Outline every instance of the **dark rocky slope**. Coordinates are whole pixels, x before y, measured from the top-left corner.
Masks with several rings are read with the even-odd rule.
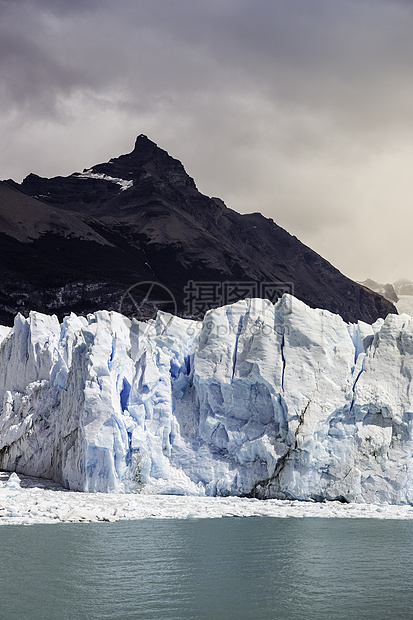
[[[201,195],[181,163],[141,134],[132,152],[68,177],[44,178],[31,174],[19,185],[11,181],[0,183],[0,323],[9,325],[16,311],[26,312],[30,309],[56,313],[60,316],[71,311],[84,313],[101,308],[121,310],[121,300],[126,289],[139,281],[157,281],[168,287],[176,299],[178,312],[184,314],[190,312],[184,290],[189,280],[197,282],[225,281],[278,283],[280,293],[284,288],[312,307],[321,307],[340,314],[346,320],[371,322],[396,310],[392,304],[379,295],[345,277],[327,261],[270,220],[257,213],[242,215],[226,207],[221,200]],[[216,295],[215,306],[228,299]]]

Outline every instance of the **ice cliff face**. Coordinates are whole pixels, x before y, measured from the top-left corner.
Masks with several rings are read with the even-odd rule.
[[[275,305],[265,300],[247,300],[208,312],[202,324],[160,313],[156,322],[134,323],[119,314],[101,311],[82,319],[72,314],[60,324],[56,318],[33,312],[27,320],[17,315],[13,330],[0,327],[0,468],[53,479],[76,491],[133,491],[209,495],[250,495],[268,497],[402,503],[413,503],[412,430],[413,318],[393,314],[371,326],[364,323],[346,324],[340,317],[323,310],[314,310],[287,294]]]

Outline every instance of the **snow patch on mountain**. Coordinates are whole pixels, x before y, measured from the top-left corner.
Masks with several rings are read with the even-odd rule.
[[[288,294],[274,305],[265,299],[246,300],[208,312],[201,323],[159,313],[156,320],[141,324],[114,312],[101,311],[84,318],[72,314],[60,324],[57,319],[34,312],[26,319],[17,315],[14,327],[0,345],[0,468],[55,480],[71,490],[224,496],[228,495],[404,504],[413,503],[413,406],[411,390],[413,371],[413,318],[393,314],[371,326],[364,323],[348,324],[328,311],[312,309]]]
[[[82,178],[99,179],[114,183],[120,186],[122,192],[128,189],[133,186],[133,180],[124,180],[126,179],[112,177],[105,174],[99,173],[94,173],[92,169],[88,169],[83,171],[82,173],[74,173],[78,178]]]

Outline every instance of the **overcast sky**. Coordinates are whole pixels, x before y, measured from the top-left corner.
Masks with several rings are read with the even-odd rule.
[[[181,161],[204,194],[221,197],[229,207],[241,212],[260,211],[327,258],[345,274],[359,281],[368,277],[389,282],[402,277],[413,278],[413,2],[409,0],[73,0],[0,0],[0,177],[20,181],[32,171],[42,176],[66,175],[132,150],[136,136],[142,132]]]

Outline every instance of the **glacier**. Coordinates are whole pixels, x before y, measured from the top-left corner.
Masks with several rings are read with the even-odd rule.
[[[413,319],[406,315],[390,315],[371,325],[362,322],[347,324],[341,317],[324,310],[310,308],[290,295],[285,295],[275,304],[263,299],[250,299],[209,311],[201,322],[159,312],[156,318],[145,323],[129,319],[116,312],[100,311],[82,318],[72,314],[59,323],[58,318],[33,311],[27,319],[17,314],[13,328],[0,327],[0,469],[53,480],[73,491],[209,496],[244,496],[254,498],[401,504],[413,504],[412,431]]]

